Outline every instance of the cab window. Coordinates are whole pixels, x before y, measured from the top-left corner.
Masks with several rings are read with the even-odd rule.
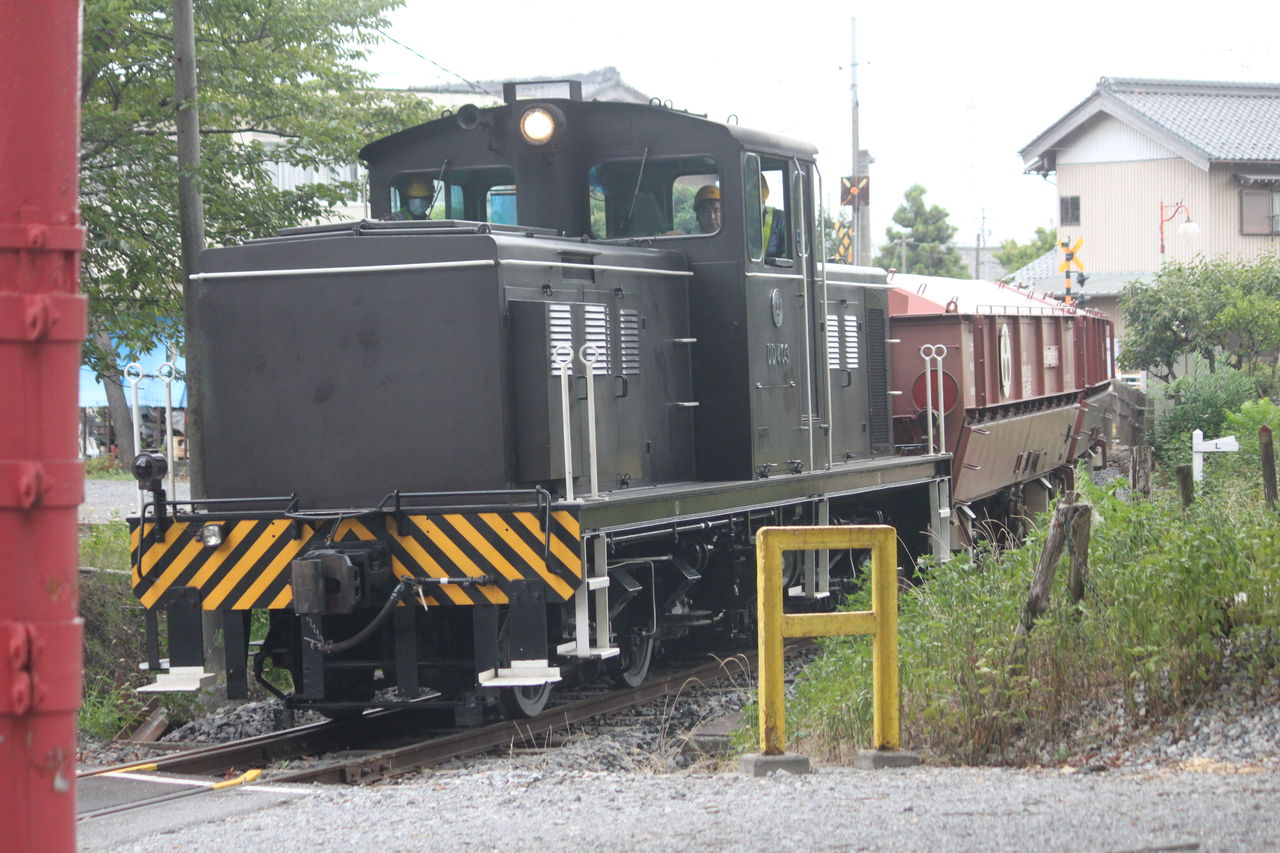
[[[703,156],[668,158],[641,157],[599,163],[591,168],[589,174],[589,204],[592,235],[599,238],[655,237],[708,235],[720,231],[720,174],[715,159]]]
[[[746,203],[746,228],[748,255],[754,260],[777,265],[790,265],[793,257],[793,243],[788,211],[792,190],[788,177],[787,160],[754,154],[748,154],[744,160],[744,180]]]
[[[391,219],[399,220],[452,219],[508,224],[517,224],[517,194],[511,169],[504,167],[490,167],[471,169],[458,169],[447,167],[443,171],[439,170],[400,173],[391,181],[390,192]]]

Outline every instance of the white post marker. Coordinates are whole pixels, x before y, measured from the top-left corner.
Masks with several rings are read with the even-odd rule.
[[[1203,478],[1204,453],[1209,452],[1236,452],[1240,449],[1239,444],[1235,436],[1227,436],[1212,440],[1206,441],[1201,430],[1197,429],[1192,432],[1192,459],[1193,481],[1200,482]]]
[[[144,374],[140,364],[132,362],[125,366],[124,377],[129,383],[131,390],[132,416],[132,432],[135,456],[141,452],[141,416],[139,400],[138,385],[144,379]],[[139,519],[141,518],[144,507],[144,493],[139,489],[137,502]]]

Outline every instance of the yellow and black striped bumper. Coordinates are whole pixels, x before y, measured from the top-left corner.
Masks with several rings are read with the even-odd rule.
[[[176,516],[164,525],[130,518],[133,590],[145,608],[164,605],[168,591],[184,587],[199,588],[204,610],[282,609],[292,604],[290,562],[329,541],[383,540],[388,545],[395,575],[438,579],[491,577],[493,584],[443,584],[426,594],[427,605],[507,604],[509,587],[512,581],[531,580],[544,584],[548,601],[567,601],[581,583],[580,528],[575,512],[559,509],[550,514],[550,531],[544,530],[540,513],[532,511],[404,514],[399,525],[392,514],[340,521],[337,528],[284,518],[197,516]],[[201,526],[212,523],[223,524],[223,542],[215,548],[205,547],[200,538]]]

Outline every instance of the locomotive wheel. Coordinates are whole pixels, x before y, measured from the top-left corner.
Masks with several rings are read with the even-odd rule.
[[[539,686],[500,688],[498,697],[499,705],[505,717],[509,719],[516,719],[527,718],[536,716],[544,710],[550,696],[552,685],[548,683]]]
[[[608,660],[608,671],[611,680],[620,687],[629,688],[638,687],[646,679],[652,660],[655,644],[654,639],[637,631],[618,636],[620,655]]]

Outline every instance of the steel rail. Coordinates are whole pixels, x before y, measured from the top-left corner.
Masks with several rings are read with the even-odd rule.
[[[450,760],[521,742],[532,742],[535,738],[580,722],[683,690],[687,685],[739,674],[750,675],[756,669],[756,651],[744,651],[736,655],[651,680],[635,688],[613,691],[598,697],[589,697],[552,708],[533,718],[498,723],[333,764],[275,775],[266,780],[275,783],[294,783],[309,782],[363,784],[429,767]]]
[[[692,684],[707,683],[739,675],[750,676],[756,671],[757,655],[753,648],[691,668],[663,675],[636,687],[572,701],[547,710],[533,718],[495,723],[316,767],[267,773],[251,780],[254,785],[296,783],[367,784],[500,747],[536,743],[535,738],[666,695],[677,694]],[[172,779],[189,785],[176,791],[77,814],[78,822],[162,803],[239,784],[235,779],[215,787],[212,777],[240,770],[260,769],[290,758],[360,748],[361,743],[403,735],[412,724],[421,722],[418,710],[396,710],[375,711],[353,721],[315,723],[281,732],[269,733],[233,742],[202,747],[148,760],[111,766],[78,774],[77,779],[134,773],[157,772],[207,776],[206,780]],[[788,644],[787,654],[810,645],[805,643]]]
[[[261,767],[294,757],[345,748],[358,741],[360,729],[386,725],[386,718],[394,712],[382,711],[367,715],[357,720],[319,722],[230,742],[191,749],[151,759],[110,766],[78,774],[77,779],[116,774],[133,771],[159,771],[169,773],[203,774],[223,772],[231,768]]]

